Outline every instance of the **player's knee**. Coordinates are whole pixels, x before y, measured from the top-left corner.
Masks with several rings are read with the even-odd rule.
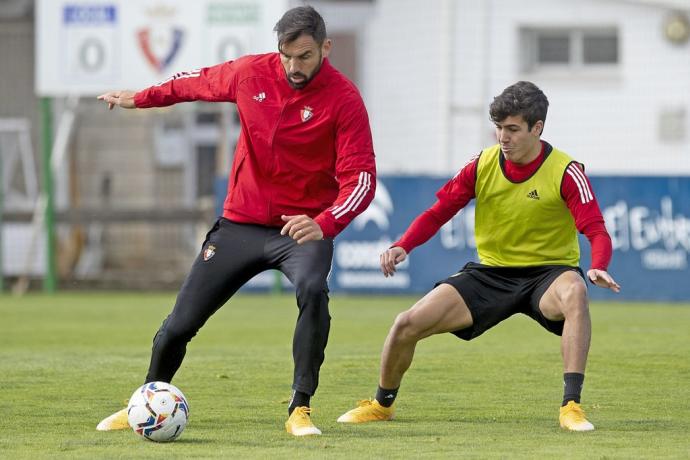
[[[420,332],[413,319],[413,316],[410,311],[406,311],[397,315],[397,316],[391,329],[391,333],[396,340],[405,341],[415,341],[420,339]]]
[[[161,341],[169,343],[188,342],[196,335],[198,328],[186,321],[181,321],[171,315],[164,321],[156,335],[153,341]]]
[[[577,281],[569,284],[564,290],[562,294],[562,300],[564,305],[566,306],[565,310],[566,315],[579,314],[584,314],[588,313],[588,306],[587,287],[583,281]]]
[[[320,279],[314,278],[306,278],[298,281],[295,286],[298,298],[312,298],[321,296],[326,295],[327,291],[327,287],[325,282]]]

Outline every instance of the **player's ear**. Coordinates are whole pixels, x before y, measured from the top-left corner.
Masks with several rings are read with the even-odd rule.
[[[539,120],[532,126],[532,131],[535,135],[539,136],[543,133],[544,124],[543,120]]]
[[[326,38],[323,43],[321,49],[322,57],[326,58],[329,54],[332,46],[332,40],[328,38]]]

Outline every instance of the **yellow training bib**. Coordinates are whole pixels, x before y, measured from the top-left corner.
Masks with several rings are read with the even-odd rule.
[[[515,183],[506,178],[500,164],[501,150],[498,144],[482,151],[477,167],[475,224],[475,235],[480,262],[485,265],[518,267],[525,266],[556,265],[579,266],[579,246],[574,219],[561,195],[561,185],[566,168],[573,160],[564,152],[554,149],[547,153],[545,160],[534,174],[523,182]]]

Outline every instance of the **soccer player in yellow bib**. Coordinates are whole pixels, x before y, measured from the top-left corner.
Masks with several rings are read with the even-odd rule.
[[[360,401],[358,406],[339,417],[338,422],[351,423],[391,420],[394,415],[394,403],[404,374],[411,364],[417,342],[432,335],[450,332],[463,340],[471,340],[516,313],[527,314],[548,331],[560,336],[564,373],[564,395],[559,415],[560,427],[574,431],[589,431],[594,429],[579,405],[591,335],[586,281],[619,293],[620,287],[606,271],[613,251],[600,209],[582,165],[541,139],[548,108],[548,99],[534,83],[521,81],[505,89],[490,105],[490,116],[495,125],[498,144],[485,149],[470,161],[438,191],[436,203],[416,218],[399,241],[380,255],[381,270],[386,277],[394,275],[398,264],[404,261],[412,250],[424,243],[471,200],[475,199],[475,236],[480,263],[467,263],[459,272],[440,282],[410,309],[398,315],[387,337],[382,354],[379,384],[375,399]],[[592,264],[585,275],[579,267],[578,231],[584,234],[591,243]]]

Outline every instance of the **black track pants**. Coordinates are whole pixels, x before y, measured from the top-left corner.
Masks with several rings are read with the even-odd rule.
[[[160,381],[170,382],[183,361],[187,344],[215,311],[225,304],[236,291],[256,274],[269,269],[277,269],[284,273],[295,287],[299,312],[293,340],[294,375],[292,389],[313,395],[318,385],[319,370],[323,362],[330,326],[327,279],[331,266],[333,251],[333,239],[312,241],[299,245],[290,237],[280,235],[280,229],[246,224],[239,224],[220,218],[209,233],[179,293],[172,313],[167,317],[154,337],[151,360],[145,382]]]

